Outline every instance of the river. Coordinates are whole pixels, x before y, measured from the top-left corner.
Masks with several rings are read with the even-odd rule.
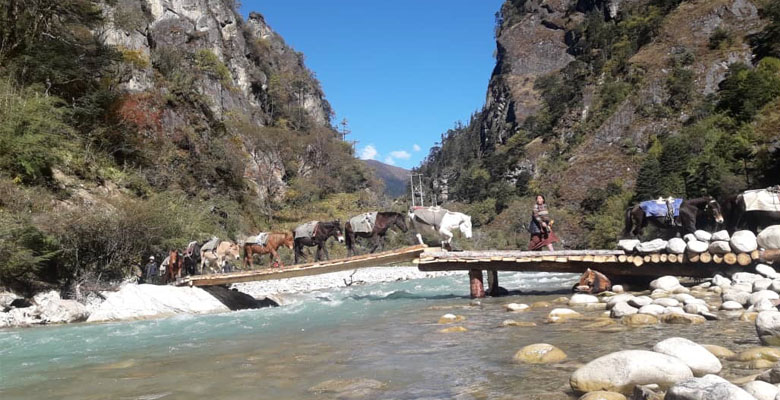
[[[598,356],[621,349],[647,349],[666,337],[683,336],[701,343],[720,344],[733,350],[759,345],[752,324],[731,319],[690,326],[660,325],[633,329],[617,325],[587,328],[604,311],[582,311],[588,318],[557,324],[544,324],[549,308],[540,308],[522,313],[507,313],[502,305],[554,300],[577,280],[572,274],[502,273],[499,280],[506,288],[550,292],[546,294],[523,294],[473,303],[468,297],[468,278],[463,275],[346,287],[288,296],[289,304],[278,308],[107,324],[81,324],[0,331],[0,398],[5,399],[302,399],[362,398],[381,399],[572,399],[567,379],[578,366]],[[570,355],[564,363],[553,365],[522,365],[511,362],[513,354],[525,345],[542,342],[554,344]],[[444,313],[463,315],[466,332],[440,333],[447,326],[436,323]],[[501,327],[506,318],[537,323],[532,327]],[[723,376],[738,376],[754,372],[729,364]],[[327,380],[349,380],[349,387]]]

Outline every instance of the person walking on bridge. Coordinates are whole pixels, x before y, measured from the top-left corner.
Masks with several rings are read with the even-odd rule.
[[[553,243],[560,241],[552,230],[552,219],[550,218],[545,199],[543,195],[537,195],[533,210],[532,217],[528,229],[531,234],[530,241],[528,247],[529,250],[538,250],[545,247],[550,251],[554,251]]]

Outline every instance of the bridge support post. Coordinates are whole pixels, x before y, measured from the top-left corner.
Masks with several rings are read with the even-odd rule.
[[[482,270],[477,269],[473,269],[469,271],[470,285],[470,292],[471,298],[485,298],[485,293],[483,283],[483,275]]]
[[[491,296],[496,296],[499,290],[498,271],[496,270],[487,270],[488,285],[488,289],[487,293]]]

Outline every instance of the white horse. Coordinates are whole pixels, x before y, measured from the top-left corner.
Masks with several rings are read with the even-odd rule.
[[[201,250],[201,273],[206,273],[206,267],[212,272],[223,272],[229,260],[240,260],[240,247],[238,244],[228,241],[223,241],[219,243],[214,251],[208,250]]]
[[[424,244],[421,233],[423,229],[429,232],[437,232],[440,236],[442,248],[451,249],[451,243],[454,235],[453,232],[457,228],[468,239],[472,239],[472,225],[470,216],[462,213],[449,211],[445,210],[445,212],[438,223],[433,225],[427,223],[415,217],[414,211],[409,211],[409,219],[413,222],[416,232],[416,236],[420,244]]]

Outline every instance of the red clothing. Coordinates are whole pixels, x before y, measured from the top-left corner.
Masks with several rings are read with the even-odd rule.
[[[528,250],[538,250],[544,248],[549,244],[559,242],[559,238],[555,234],[555,233],[551,231],[546,234],[544,233],[532,234],[528,247]]]

